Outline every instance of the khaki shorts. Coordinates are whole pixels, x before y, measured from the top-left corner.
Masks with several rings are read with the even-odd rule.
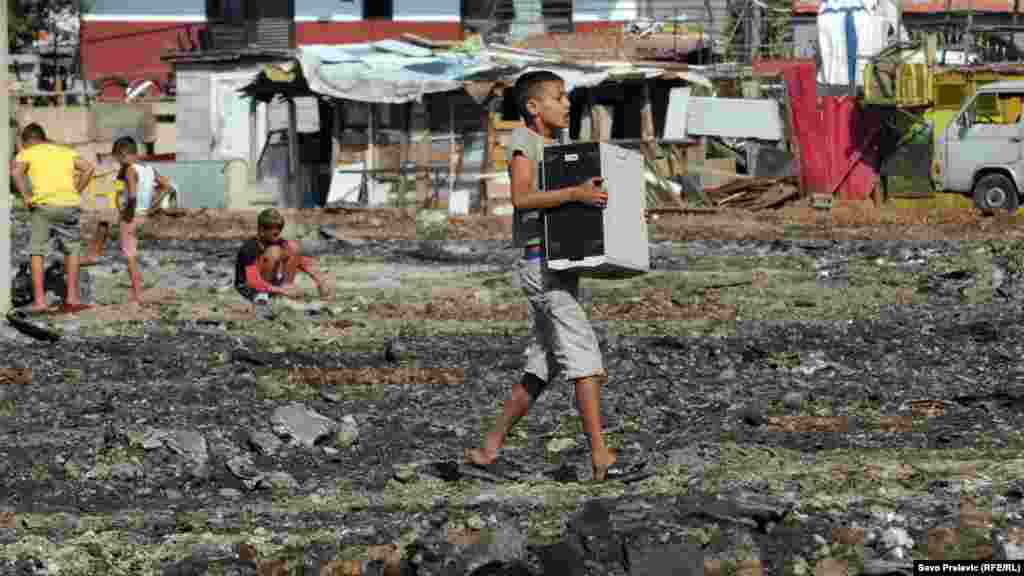
[[[525,371],[548,383],[557,373],[569,380],[605,374],[599,343],[596,335],[579,301],[579,276],[573,273],[549,271],[542,260],[528,261],[520,258],[517,265],[520,285],[527,297],[531,331],[531,341],[525,352],[526,360]]]
[[[46,256],[48,252],[48,247],[51,236],[59,237],[66,255],[75,256],[80,255],[81,247],[81,231],[80,227],[81,209],[77,207],[36,206],[31,209],[31,226],[30,255],[37,256]]]

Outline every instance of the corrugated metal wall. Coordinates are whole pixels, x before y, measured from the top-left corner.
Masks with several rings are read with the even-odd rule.
[[[265,49],[285,49],[294,48],[296,37],[294,20],[283,18],[263,18],[250,23],[255,30],[250,35],[250,39],[255,39],[254,46]]]

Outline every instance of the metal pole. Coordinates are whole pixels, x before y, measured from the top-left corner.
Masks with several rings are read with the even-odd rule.
[[[301,200],[299,190],[300,183],[299,176],[300,169],[299,150],[297,131],[297,106],[294,98],[289,98],[287,102],[288,104],[288,144],[289,158],[288,183],[287,187],[288,193],[288,197],[285,201],[284,206],[288,208],[301,208]]]
[[[10,133],[10,98],[5,96],[4,115],[8,119],[5,123],[5,128],[0,144],[0,155],[2,155],[2,176],[0,176],[0,312],[5,314],[11,307],[11,221],[10,160],[11,152],[8,148],[11,144]],[[4,22],[0,27],[0,45],[5,47],[0,58],[0,85],[8,86],[8,36],[6,18],[8,13],[7,2],[14,0],[5,0],[4,5],[3,18]]]
[[[256,183],[259,179],[259,174],[258,165],[261,151],[260,147],[262,140],[259,136],[259,124],[258,120],[259,102],[254,96],[250,101],[249,119],[250,137],[250,146],[248,164],[248,183]]]

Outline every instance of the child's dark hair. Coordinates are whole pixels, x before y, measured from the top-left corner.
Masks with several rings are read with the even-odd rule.
[[[112,154],[115,156],[126,155],[132,155],[137,154],[138,148],[133,138],[129,136],[122,136],[116,140],[113,146]]]
[[[558,75],[550,71],[544,70],[529,72],[520,76],[515,85],[515,93],[520,113],[528,126],[533,124],[533,116],[528,112],[527,105],[528,101],[532,98],[538,98],[543,95],[542,91],[545,84],[552,82],[564,83],[564,80]]]
[[[46,135],[42,126],[37,123],[31,123],[24,128],[21,134],[23,142],[31,143],[46,142]]]

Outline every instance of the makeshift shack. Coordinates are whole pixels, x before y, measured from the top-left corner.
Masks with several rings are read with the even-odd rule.
[[[314,96],[319,101],[320,129],[313,146],[304,145],[293,121],[283,138],[288,149],[289,179],[279,198],[284,206],[309,207],[348,202],[376,205],[431,205],[446,197],[450,212],[464,212],[473,207],[491,213],[507,213],[509,202],[501,149],[502,139],[518,122],[518,115],[502,97],[505,89],[527,70],[551,69],[565,78],[574,97],[572,136],[577,139],[598,139],[641,148],[649,159],[648,197],[680,205],[681,186],[668,179],[686,172],[685,147],[696,142],[688,138],[666,142],[670,152],[658,152],[671,87],[698,86],[711,90],[710,82],[684,65],[622,60],[580,62],[545,53],[493,45],[484,47],[472,39],[459,46],[438,46],[418,38],[349,45],[312,45],[299,47],[292,61],[265,66],[241,92],[260,103]],[[331,171],[329,184],[322,178],[303,178],[302,173],[320,174]],[[250,171],[250,177],[258,180],[260,169]]]

